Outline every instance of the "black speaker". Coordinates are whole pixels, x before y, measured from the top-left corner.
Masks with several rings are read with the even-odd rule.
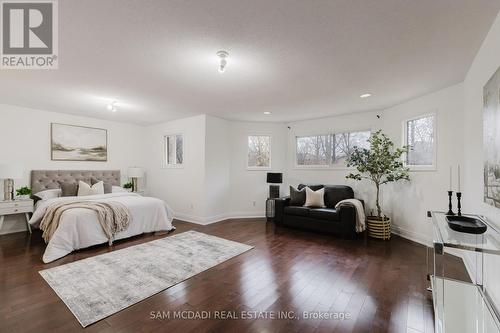
[[[280,194],[280,186],[278,185],[270,185],[269,188],[269,198],[273,199],[278,198],[279,198]]]

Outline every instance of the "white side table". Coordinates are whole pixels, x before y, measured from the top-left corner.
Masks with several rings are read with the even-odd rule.
[[[31,234],[31,227],[29,223],[30,218],[28,213],[33,213],[34,202],[30,199],[26,200],[1,201],[0,202],[0,229],[2,228],[4,220],[5,215],[24,214],[25,216],[28,230]]]

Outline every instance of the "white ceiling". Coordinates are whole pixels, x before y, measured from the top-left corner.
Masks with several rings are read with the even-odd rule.
[[[65,0],[59,2],[59,70],[0,71],[0,103],[16,105],[140,124],[149,124],[196,114],[206,113],[229,119],[256,121],[289,121],[362,111],[381,109],[462,81],[473,58],[500,8],[499,0],[254,0],[179,0],[175,1]],[[226,73],[218,74],[216,50],[227,50],[230,54]],[[119,110],[116,114],[106,110],[105,105],[114,99],[118,100]],[[374,94],[371,98],[360,99],[359,95],[366,92]],[[273,111],[271,116],[262,115],[264,111]]]

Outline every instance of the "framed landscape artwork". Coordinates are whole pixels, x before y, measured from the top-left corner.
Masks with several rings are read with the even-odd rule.
[[[484,168],[484,202],[500,209],[500,67],[483,88],[484,111],[483,124]]]
[[[107,129],[102,129],[71,125],[51,123],[51,159],[55,161],[107,161]]]

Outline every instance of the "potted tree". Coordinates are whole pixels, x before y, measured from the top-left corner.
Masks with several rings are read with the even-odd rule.
[[[375,184],[376,190],[376,204],[377,216],[367,216],[368,233],[372,237],[386,239],[390,239],[390,229],[391,219],[384,214],[383,216],[379,200],[380,196],[380,187],[385,184],[402,180],[410,180],[409,175],[409,169],[403,165],[402,157],[408,150],[406,146],[401,148],[395,148],[393,142],[380,130],[372,134],[369,140],[371,148],[370,149],[354,147],[347,158],[347,166],[356,168],[357,172],[348,174],[346,178],[360,181],[364,179],[370,180]]]

